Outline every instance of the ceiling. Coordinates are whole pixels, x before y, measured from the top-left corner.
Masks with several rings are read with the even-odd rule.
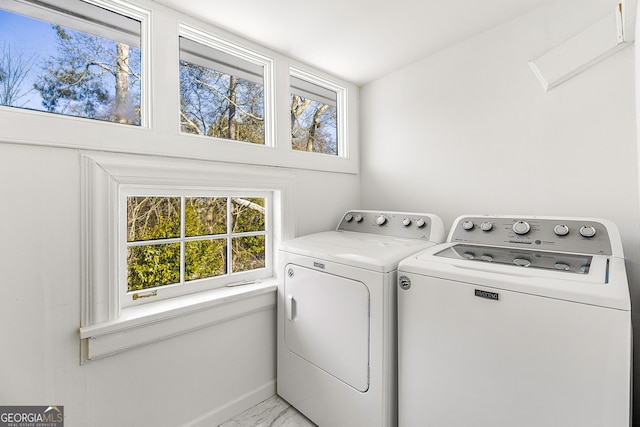
[[[356,84],[362,85],[454,44],[551,2],[553,0],[384,0],[232,0],[222,1],[200,0],[156,0],[157,2],[209,23]]]

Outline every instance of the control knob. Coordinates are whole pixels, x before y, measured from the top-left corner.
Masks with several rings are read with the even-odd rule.
[[[531,265],[531,261],[525,258],[515,258],[513,261],[515,265],[523,267],[528,267]]]
[[[474,228],[474,224],[473,222],[469,220],[464,220],[466,221],[462,222],[462,228],[465,230],[469,231],[473,229]]]
[[[514,223],[512,228],[515,233],[519,235],[523,235],[527,234],[530,230],[530,226],[528,222],[521,220]]]
[[[353,219],[353,215],[350,213],[349,213],[345,215],[345,218],[344,218],[346,222],[351,222]]]
[[[357,214],[355,217],[355,221],[359,223],[363,221],[363,216],[361,214]]]
[[[387,221],[387,218],[383,215],[379,215],[376,219],[376,224],[380,226],[384,225]]]
[[[480,223],[480,228],[481,230],[486,232],[490,231],[493,227],[493,225],[491,222],[487,221]]]
[[[569,234],[569,230],[570,231],[568,226],[564,224],[559,224],[554,227],[554,233],[558,236],[565,236]]]
[[[421,219],[416,220],[416,225],[418,228],[422,228],[425,227],[426,223],[424,219],[420,218]]]
[[[403,226],[408,227],[412,222],[410,218],[406,217],[402,220],[402,222]]]
[[[582,236],[588,238],[590,238],[596,235],[596,229],[592,226],[586,226],[586,225],[581,227],[579,231]]]

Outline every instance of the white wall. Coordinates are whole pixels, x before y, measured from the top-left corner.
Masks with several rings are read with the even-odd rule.
[[[634,91],[634,48],[627,48],[553,90],[545,93],[528,66],[528,62],[614,10],[616,2],[597,0],[565,0],[517,19],[445,50],[361,88],[361,175],[363,207],[432,212],[440,215],[449,227],[456,216],[466,213],[504,213],[604,217],[616,222],[622,234],[633,303],[640,304],[640,222]],[[640,317],[634,312],[636,343],[640,341]],[[634,376],[640,386],[639,368]],[[636,366],[640,367],[640,358],[636,356]],[[637,385],[635,396],[640,396]]]

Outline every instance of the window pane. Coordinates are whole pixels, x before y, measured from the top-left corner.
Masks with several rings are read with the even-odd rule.
[[[127,280],[127,292],[136,291],[178,283],[180,280],[180,243],[167,244],[129,247],[127,250],[127,265],[128,269]]]
[[[336,155],[338,154],[337,135],[337,108],[331,105],[310,99],[294,93],[291,96],[291,118],[292,148],[296,150]]]
[[[38,8],[40,17],[49,19],[42,20],[0,9],[0,70],[3,83],[0,87],[0,105],[48,112],[118,123],[140,125],[141,83],[141,52],[139,48],[122,41],[133,37],[140,44],[140,22],[93,6],[83,3],[86,13],[96,10],[95,17],[90,16],[74,27],[87,29],[88,33],[64,25],[82,20],[75,13],[65,16]],[[112,16],[113,22],[97,22],[106,17]],[[127,20],[127,28],[122,30],[117,26]],[[138,29],[131,35],[131,27]],[[128,36],[121,36],[125,30]]]
[[[127,242],[172,238],[176,238],[180,237],[180,197],[134,197],[127,197]]]
[[[264,111],[264,84],[260,66],[181,37],[180,42],[180,110],[181,130],[187,133],[260,144],[265,144]]]
[[[226,239],[212,239],[206,240],[190,241],[185,243],[185,281],[187,281],[223,275],[227,272],[226,266],[227,262],[226,258],[227,250]]]
[[[185,233],[187,237],[196,236],[213,235],[226,233],[227,213],[227,198],[211,198],[200,197],[196,198],[185,198]]]
[[[232,238],[232,271],[237,272],[246,271],[265,267],[265,236],[245,236],[245,237]]]
[[[250,198],[236,197],[232,199],[232,233],[252,232],[265,230],[265,198]]]

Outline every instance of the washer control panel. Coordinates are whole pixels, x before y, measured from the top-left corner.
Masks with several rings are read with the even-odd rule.
[[[444,240],[444,231],[441,220],[432,214],[361,210],[362,211],[348,211],[342,218],[337,228],[338,231],[348,231],[411,238],[422,239],[440,242]]]
[[[465,216],[457,219],[450,232],[449,241],[465,243],[516,248],[546,250],[599,255],[612,255],[611,243],[606,226],[596,220],[573,218],[550,218],[503,216]]]

